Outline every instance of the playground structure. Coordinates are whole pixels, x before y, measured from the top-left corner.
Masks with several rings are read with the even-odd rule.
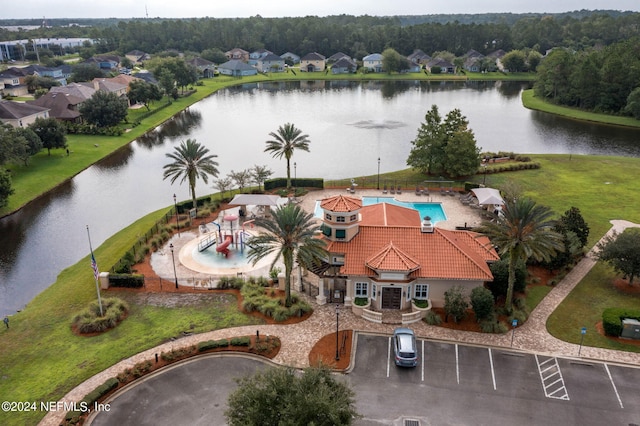
[[[254,220],[250,220],[245,222],[235,230],[233,225],[238,220],[238,216],[231,214],[222,216],[223,225],[213,221],[208,224],[217,227],[217,232],[213,231],[206,225],[200,225],[199,230],[202,237],[198,242],[198,250],[202,252],[215,245],[215,251],[227,257],[231,254],[230,248],[234,248],[243,253],[249,241],[253,235],[246,231],[245,227],[248,226],[254,227]],[[222,228],[226,222],[230,226]]]

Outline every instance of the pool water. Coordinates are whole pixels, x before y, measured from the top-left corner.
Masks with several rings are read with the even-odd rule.
[[[421,218],[428,216],[430,217],[433,224],[442,221],[446,221],[447,217],[441,203],[411,202],[405,202],[396,200],[394,197],[362,197],[363,206],[371,205],[385,202],[386,203],[413,209],[418,211]],[[315,217],[322,218],[323,216],[323,211],[319,204],[322,202],[317,200],[314,213]]]
[[[216,251],[216,244],[201,252],[198,249],[197,244],[194,248],[191,253],[194,260],[199,263],[211,267],[224,269],[227,268],[238,268],[246,266],[250,263],[247,254],[249,249],[246,245],[242,252],[239,247],[236,249],[233,244],[229,246],[229,253],[227,257],[223,254]]]

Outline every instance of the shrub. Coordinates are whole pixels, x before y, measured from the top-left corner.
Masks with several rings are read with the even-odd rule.
[[[476,316],[478,322],[487,318],[493,314],[494,310],[494,299],[491,291],[483,287],[480,286],[472,289],[470,298],[471,304]]]
[[[242,336],[244,337],[235,337],[231,339],[230,340],[230,345],[233,346],[250,346],[251,342],[251,338],[246,336]]]
[[[425,322],[430,325],[439,325],[443,322],[441,316],[433,311],[428,311],[424,319]]]
[[[502,259],[490,265],[491,271],[494,277],[494,280],[488,284],[488,288],[496,299],[501,296],[505,296],[507,292],[508,282],[508,260]],[[516,279],[514,285],[514,293],[524,292],[526,286],[526,280],[527,274],[525,262],[519,261],[516,267],[515,275]]]
[[[452,316],[454,320],[457,324],[466,315],[466,311],[468,304],[462,292],[463,291],[461,286],[455,286],[447,290],[444,294],[445,298],[445,302],[444,307],[446,317],[445,322],[448,316]]]
[[[139,274],[109,274],[109,280],[110,286],[114,287],[127,288],[140,288],[144,286],[144,276]]]
[[[94,301],[84,310],[75,316],[73,320],[73,326],[81,333],[90,333],[103,332],[116,326],[126,315],[129,309],[127,303],[117,298],[108,298],[102,300],[103,316],[100,316],[100,308],[98,302]]]
[[[220,340],[206,341],[198,343],[197,348],[198,352],[203,352],[208,350],[220,348],[229,346],[229,340],[227,339],[218,339]]]
[[[508,330],[507,325],[503,322],[498,321],[497,317],[496,317],[495,313],[480,322],[480,327],[482,332],[484,333],[505,334]]]
[[[368,298],[366,297],[356,297],[354,300],[354,304],[357,306],[366,306],[368,303]]]
[[[640,309],[622,308],[608,308],[603,311],[602,318],[605,335],[619,337],[622,333],[622,320],[627,318],[632,319],[640,320]]]
[[[160,356],[162,360],[170,362],[192,355],[197,351],[197,347],[194,345],[188,347],[176,349],[172,349],[171,351],[167,352],[161,352]]]
[[[429,304],[429,302],[428,300],[420,299],[413,299],[413,302],[416,307],[421,308],[428,308]]]

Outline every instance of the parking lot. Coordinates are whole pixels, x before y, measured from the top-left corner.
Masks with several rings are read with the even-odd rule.
[[[528,424],[565,425],[570,424],[593,425],[611,424],[628,425],[640,424],[640,369],[573,359],[565,359],[506,350],[422,340],[418,339],[419,361],[416,368],[401,368],[394,365],[390,337],[358,334],[354,367],[348,378],[357,394],[358,410],[366,416],[359,424],[403,424],[402,420],[413,419],[423,425],[442,424]]]

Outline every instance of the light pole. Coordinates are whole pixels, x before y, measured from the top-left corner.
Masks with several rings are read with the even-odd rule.
[[[381,189],[380,188],[380,157],[378,157],[377,162],[377,190]]]
[[[177,289],[179,288],[178,283],[176,270],[174,254],[174,247],[172,243],[170,243],[169,247],[171,252],[173,267],[175,283],[175,288]]]
[[[177,198],[175,192],[173,195],[175,211],[176,213],[176,221],[178,233],[179,238],[180,236],[179,219],[178,215],[177,202]]]
[[[336,351],[335,360],[337,361],[340,359],[339,354],[339,308],[339,304],[336,304]]]
[[[294,164],[294,196],[295,198],[295,189],[297,181],[297,164],[295,161]]]

